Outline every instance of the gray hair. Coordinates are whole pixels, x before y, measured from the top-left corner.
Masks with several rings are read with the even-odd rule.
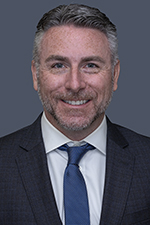
[[[77,27],[84,27],[96,29],[104,33],[106,36],[108,40],[109,46],[111,53],[111,57],[112,67],[114,67],[117,62],[118,56],[118,47],[117,32],[116,27],[109,19],[105,14],[99,11],[99,9],[90,7],[85,5],[77,4],[72,4],[68,5],[61,5],[51,10],[43,15],[37,26],[37,30],[35,34],[34,44],[33,51],[33,59],[35,63],[36,68],[39,69],[40,61],[40,47],[43,36],[51,27],[65,25],[73,25]]]

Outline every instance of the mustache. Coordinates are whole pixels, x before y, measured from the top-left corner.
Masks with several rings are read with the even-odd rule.
[[[64,93],[58,93],[58,91],[55,95],[55,96],[57,99],[61,99],[67,101],[72,100],[76,101],[77,100],[89,100],[94,98],[95,97],[95,93],[94,93],[90,91],[81,91],[80,89],[80,91],[76,93],[76,92],[69,91]]]

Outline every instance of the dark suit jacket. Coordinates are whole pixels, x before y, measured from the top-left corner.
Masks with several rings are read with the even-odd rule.
[[[40,116],[32,125],[0,139],[0,225],[61,225],[61,220],[57,208],[48,170],[44,146],[41,133],[40,122]],[[108,125],[106,176],[102,212],[100,225],[150,225],[150,139],[135,133],[125,128],[113,124],[107,119]],[[100,170],[96,172],[100,174]]]

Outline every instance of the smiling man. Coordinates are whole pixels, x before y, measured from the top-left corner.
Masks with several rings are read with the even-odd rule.
[[[23,225],[74,225],[111,225],[150,224],[150,148],[150,139],[118,125],[112,124],[104,114],[112,98],[113,92],[117,90],[117,85],[120,69],[120,63],[118,58],[116,26],[105,15],[97,9],[82,5],[72,4],[59,6],[44,15],[38,24],[34,42],[32,66],[33,84],[40,97],[44,111],[33,124],[14,133],[0,139],[0,191],[0,224]]]
[[[35,61],[32,62],[32,67],[34,86],[35,90],[38,90],[44,107],[46,116],[50,123],[72,140],[78,141],[83,139],[97,128],[101,123],[104,117],[104,113],[110,101],[112,94],[117,88],[117,82],[119,74],[119,60],[115,65],[112,74],[112,69],[111,54],[108,40],[105,34],[96,29],[78,27],[71,24],[51,27],[43,36],[41,43],[40,65],[38,71],[35,65]]]

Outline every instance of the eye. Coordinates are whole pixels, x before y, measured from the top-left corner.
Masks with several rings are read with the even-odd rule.
[[[55,74],[63,74],[68,72],[69,68],[69,67],[66,63],[62,62],[54,62],[54,63],[49,65],[49,69],[48,67],[50,73]]]
[[[92,63],[88,63],[85,67],[90,68],[97,68],[98,66],[96,64]]]
[[[61,63],[54,63],[56,64],[52,65],[52,69],[53,68],[59,69],[64,68],[64,65]]]
[[[84,73],[95,74],[95,73],[99,73],[100,72],[100,68],[97,64],[90,62],[88,64],[87,62],[84,66],[83,64],[82,70]]]

